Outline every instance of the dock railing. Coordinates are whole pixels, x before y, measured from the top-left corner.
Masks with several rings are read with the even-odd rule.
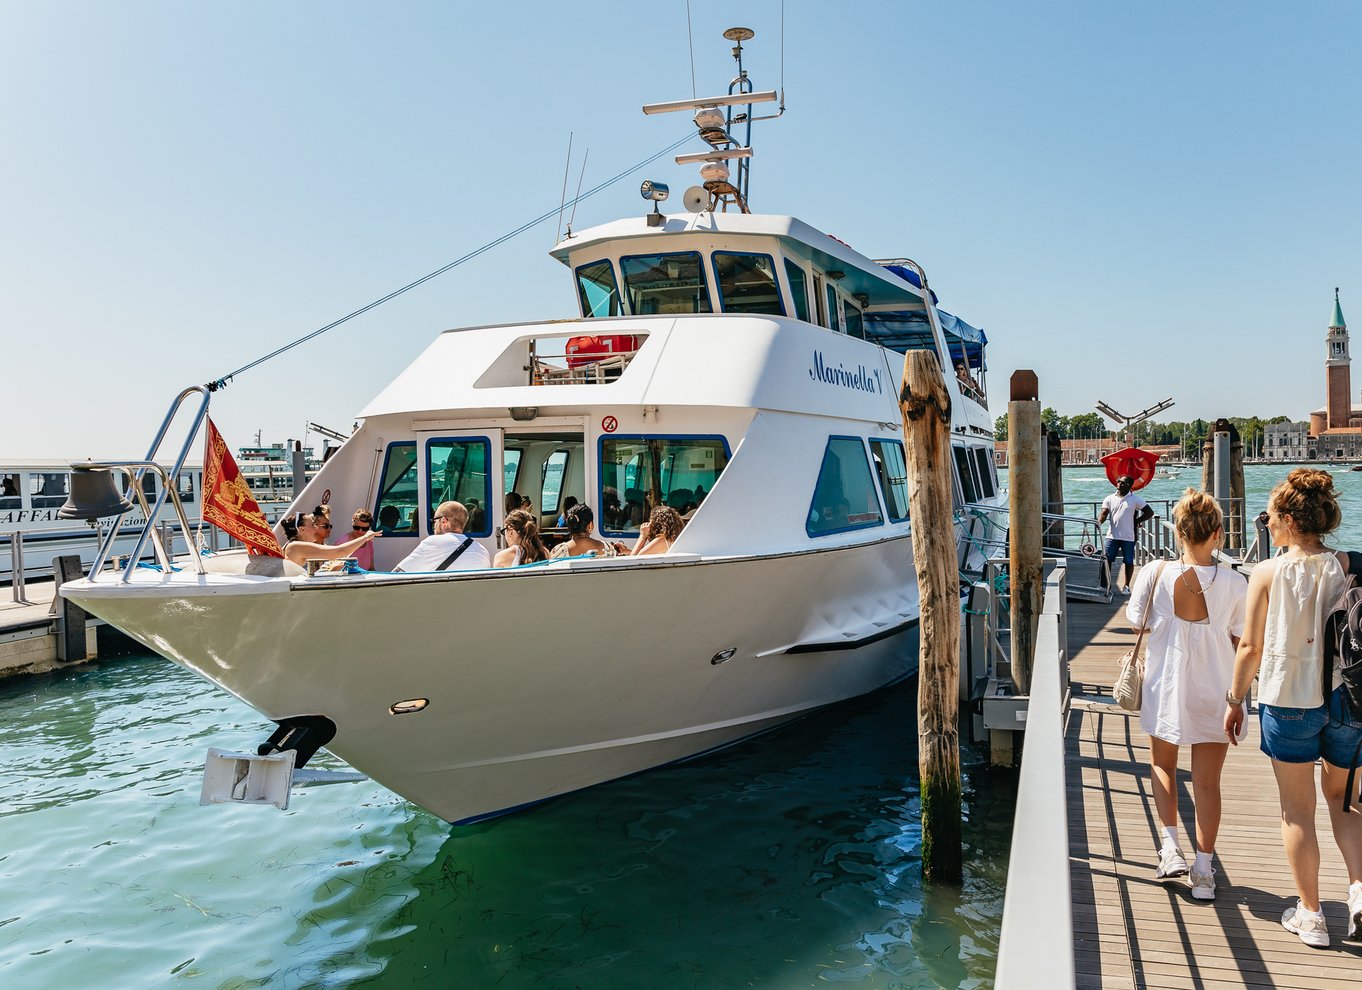
[[[1075,975],[1064,742],[1069,708],[1068,662],[1065,607],[1066,561],[1047,559],[1043,604],[1039,623],[1029,697],[1025,713],[1025,747],[1021,763],[995,981],[998,990],[1040,987],[1068,990],[1075,986]]]

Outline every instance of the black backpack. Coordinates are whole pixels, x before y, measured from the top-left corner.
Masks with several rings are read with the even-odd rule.
[[[1326,701],[1330,697],[1334,670],[1338,669],[1342,683],[1343,700],[1354,723],[1362,724],[1362,553],[1350,552],[1348,580],[1343,593],[1326,619],[1324,634],[1324,678],[1322,683]],[[1360,741],[1351,760],[1344,803],[1344,812],[1349,811],[1355,794],[1356,766],[1362,756],[1362,741]]]

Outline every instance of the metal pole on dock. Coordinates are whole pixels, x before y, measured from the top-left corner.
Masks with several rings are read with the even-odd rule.
[[[919,764],[923,843],[922,868],[924,879],[951,882],[962,880],[961,783],[958,724],[960,598],[951,489],[950,400],[935,353],[916,349],[907,354],[899,402],[903,419],[915,567],[920,598],[919,727]]]
[[[1046,484],[1045,488],[1046,512],[1057,515],[1062,515],[1064,511],[1062,442],[1057,433],[1046,431]],[[1046,526],[1044,546],[1048,549],[1062,550],[1064,546],[1064,523],[1060,521],[1053,521]]]
[[[1203,448],[1203,470],[1202,489],[1212,493],[1219,503],[1225,518],[1224,526],[1227,550],[1239,550],[1245,548],[1246,520],[1245,503],[1245,484],[1243,470],[1243,444],[1237,429],[1225,417],[1215,420],[1212,436],[1208,437]]]
[[[1041,456],[1041,405],[1038,398],[1038,378],[1033,370],[1017,370],[1010,380],[1011,392],[1008,409],[1009,481],[1009,559],[1011,670],[1013,681],[1019,693],[1028,694],[1035,653],[1035,644],[1042,603],[1043,562],[1041,512],[1041,478],[1044,467]]]

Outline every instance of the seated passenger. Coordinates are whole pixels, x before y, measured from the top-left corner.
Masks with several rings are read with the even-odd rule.
[[[664,554],[669,551],[682,530],[684,523],[676,510],[666,506],[659,506],[653,510],[648,522],[641,526],[639,535],[633,548],[627,548],[624,544],[616,542],[614,547],[618,554],[635,556]]]
[[[468,509],[458,501],[445,501],[437,507],[432,525],[434,533],[425,539],[392,570],[405,573],[486,568],[490,563],[488,550],[463,532],[468,520]]]
[[[569,539],[555,547],[550,554],[550,559],[561,559],[569,557],[587,555],[599,557],[616,557],[616,550],[608,544],[593,537],[594,513],[588,505],[582,503],[573,506],[567,513],[566,523],[569,533]]]
[[[332,527],[320,505],[313,513],[298,513],[286,517],[280,522],[286,538],[282,548],[286,559],[304,568],[308,559],[320,559],[333,560],[349,556],[355,551],[366,545],[380,534],[372,530],[337,546],[328,546],[324,542],[330,535]]]
[[[485,511],[480,505],[477,499],[470,498],[467,503],[466,507],[469,514],[469,521],[466,528],[478,532],[482,532],[485,528]]]
[[[373,530],[373,515],[366,509],[360,509],[352,514],[352,530],[343,537],[343,541],[356,539]],[[373,570],[373,548],[371,543],[367,543],[357,549],[353,555],[356,559],[360,567],[366,570]]]
[[[502,530],[509,545],[498,552],[493,561],[492,567],[503,568],[543,561],[548,559],[548,553],[539,537],[538,526],[533,516],[526,510],[516,510],[507,516]]]
[[[579,504],[575,496],[570,495],[564,498],[562,505],[562,509],[556,523],[557,527],[561,528],[568,526],[568,517],[571,510]]]
[[[521,508],[522,496],[517,492],[511,491],[506,493],[504,498],[503,517],[508,516],[513,512]]]
[[[403,531],[407,528],[403,525],[401,511],[397,506],[389,504],[380,508],[378,519],[380,530],[385,533]]]

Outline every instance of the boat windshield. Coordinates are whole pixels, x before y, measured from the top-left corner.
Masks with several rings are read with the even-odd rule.
[[[622,307],[613,267],[607,259],[578,267],[577,272],[579,299],[583,316],[588,318],[611,317],[622,315]]]
[[[630,256],[620,258],[630,312],[636,315],[699,313],[712,312],[701,256],[698,252],[682,252],[673,254]]]

